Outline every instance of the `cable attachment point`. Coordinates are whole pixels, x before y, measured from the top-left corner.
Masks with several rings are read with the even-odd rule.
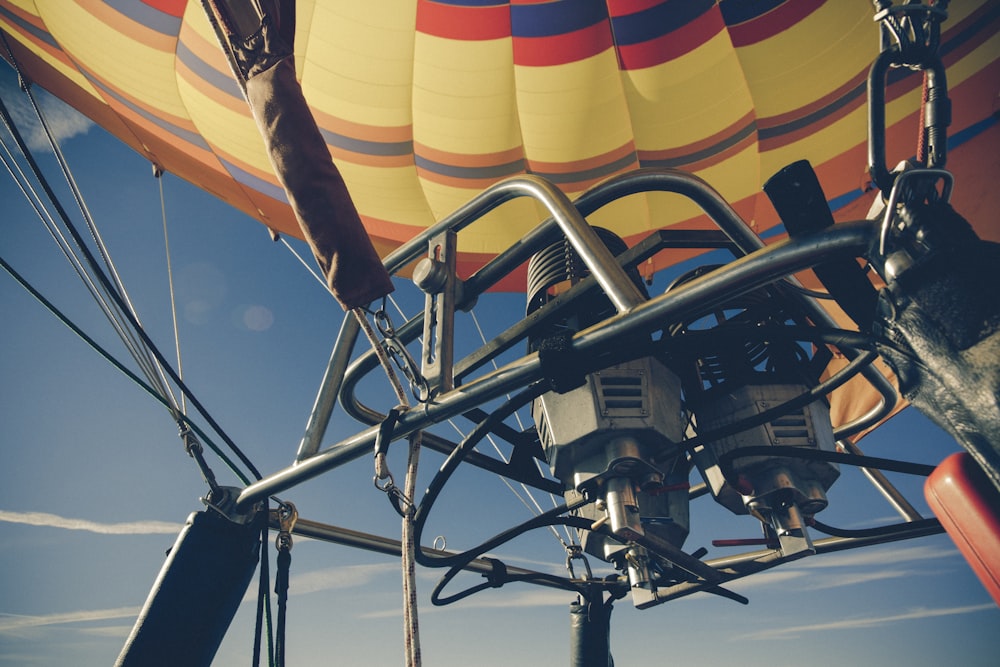
[[[290,502],[285,501],[280,504],[277,509],[272,512],[279,527],[275,544],[279,552],[286,552],[291,550],[293,542],[292,534],[298,515],[296,507]]]
[[[391,409],[379,426],[376,436],[374,458],[375,473],[373,483],[377,489],[386,493],[396,511],[404,517],[415,510],[412,500],[394,483],[394,479],[388,466],[387,455],[389,445],[400,414],[406,410],[406,406],[400,405]]]
[[[574,560],[582,560],[586,572],[586,580],[593,580],[593,574],[588,560],[584,554],[581,545],[577,544],[570,544],[565,547],[567,552],[566,567],[570,575],[571,579],[577,579],[572,562]]]
[[[381,344],[392,363],[406,379],[411,393],[416,401],[420,403],[427,403],[430,399],[430,385],[419,369],[417,363],[396,334],[396,330],[384,305],[372,314],[374,322],[383,339]]]
[[[917,238],[922,230],[916,228],[916,224],[908,224],[908,211],[927,203],[943,202],[945,204],[949,203],[955,179],[950,172],[940,169],[911,168],[900,172],[895,180],[883,213],[883,220],[880,228],[878,252],[881,257],[886,257],[895,245],[899,245],[901,238],[909,236]],[[936,186],[940,180],[943,189],[939,192]]]
[[[896,175],[886,167],[886,101],[887,73],[889,69],[902,67],[924,72],[924,89],[922,97],[920,126],[916,156],[917,164],[931,168],[944,168],[947,160],[947,129],[951,122],[951,105],[948,95],[946,71],[939,54],[941,23],[947,19],[947,0],[938,0],[933,5],[910,1],[897,5],[890,0],[876,0],[874,21],[880,26],[881,50],[869,72],[867,88],[869,122],[868,158],[871,181],[885,194],[891,191]]]
[[[201,472],[204,479],[210,488],[209,499],[215,502],[218,498],[220,487],[213,472],[206,462],[204,455],[204,450],[202,445],[188,425],[188,424],[182,421],[178,421],[179,436],[183,442],[185,450],[189,456],[195,460]]]

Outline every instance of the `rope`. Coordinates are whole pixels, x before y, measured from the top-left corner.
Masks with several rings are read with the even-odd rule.
[[[44,204],[41,197],[15,159],[5,141],[0,136],[0,145],[4,150],[0,158],[8,172],[56,245],[102,312],[133,358],[146,376],[162,395],[167,393],[154,371],[148,355],[143,355],[140,341],[128,328],[121,310],[117,309],[112,296],[100,281],[90,274],[81,260],[73,251],[69,241],[56,223],[53,215]],[[24,152],[27,148],[14,133],[17,128],[7,125],[13,137],[40,181],[40,185],[50,198],[54,196],[40,176],[36,166]],[[55,210],[66,220],[64,210],[54,201]],[[0,99],[0,113],[7,121],[7,112]]]
[[[162,176],[164,171],[155,164],[152,170],[158,184],[166,260],[167,273],[175,348],[178,375],[182,380],[184,376],[179,338],[179,332],[171,256]],[[186,414],[186,397],[181,393],[181,404],[180,411]]]
[[[404,635],[408,667],[418,667],[421,663],[421,653],[419,641],[419,625],[418,621],[415,564],[415,552],[417,548],[415,540],[414,515],[415,511],[411,502],[402,520],[401,538],[402,544],[402,566],[404,605]],[[404,489],[404,493],[407,498],[414,498],[420,447],[420,432],[410,435],[409,441],[410,445]]]
[[[404,630],[404,648],[407,667],[420,667],[421,663],[415,570],[416,546],[414,523],[415,510],[413,501],[415,490],[420,447],[420,434],[410,435],[406,476],[404,484],[404,501],[401,532],[401,554]],[[388,378],[399,403],[404,409],[410,406],[402,385],[383,346],[377,337],[362,308],[354,308],[351,312],[360,324]],[[388,474],[388,468],[385,461],[386,451],[376,452],[376,465],[377,475]]]

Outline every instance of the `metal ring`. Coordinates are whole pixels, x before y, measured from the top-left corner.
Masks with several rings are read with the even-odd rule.
[[[380,478],[377,474],[373,478],[373,483],[375,488],[388,494],[391,494],[396,487],[391,473],[388,473],[385,478]],[[380,480],[385,479],[387,480],[384,485],[380,485]]]
[[[388,314],[382,307],[373,314],[373,318],[376,326],[382,335],[388,338],[394,337],[396,333]]]

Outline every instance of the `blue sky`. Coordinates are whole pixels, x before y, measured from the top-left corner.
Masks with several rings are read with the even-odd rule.
[[[113,662],[181,524],[206,490],[193,462],[184,452],[169,414],[69,331],[5,274],[0,277],[0,307],[4,313],[0,351],[0,665],[107,665]],[[702,594],[640,612],[621,600],[612,618],[612,649],[619,666],[656,660],[743,665],[993,665],[1000,614],[946,536],[804,559],[730,586],[752,600],[748,607]],[[263,227],[169,174],[163,178],[185,379],[219,422],[265,474],[291,464],[342,316],[336,303],[283,245],[273,243]],[[289,664],[400,664],[402,660],[399,566],[392,558],[300,539],[293,550],[288,646]],[[169,357],[174,355],[159,189],[147,162],[58,104],[46,105],[90,207],[149,333]],[[446,608],[432,607],[428,596],[440,573],[421,569],[418,586],[424,664],[441,665],[565,664],[569,594],[519,584],[488,591]],[[1,256],[94,337],[122,358],[121,346],[5,173],[0,180]],[[371,461],[366,457],[285,493],[305,517],[386,536],[398,536],[399,520],[371,481]],[[526,519],[528,511],[496,478],[474,471],[460,471],[429,531],[457,547]],[[915,410],[907,410],[862,443],[867,452],[935,464],[959,447]],[[846,471],[829,493],[831,505],[821,519],[851,529],[895,520],[891,509],[856,471]],[[693,504],[689,551],[722,537],[756,537],[757,526],[705,498]],[[557,540],[543,531],[518,540],[502,553],[513,563],[558,571],[565,556]],[[243,604],[215,661],[222,666],[250,664],[253,601]],[[484,327],[498,327],[523,312],[523,295],[490,295],[477,308]],[[23,105],[10,68],[0,67],[0,91],[7,106]],[[926,516],[920,480],[892,476]],[[333,443],[358,428],[339,413],[324,442]],[[410,314],[421,304],[411,286],[398,283],[398,301]],[[441,459],[425,452],[419,489],[424,487]],[[383,409],[395,403],[387,385],[372,390]],[[213,467],[223,483],[236,483],[213,458]],[[404,461],[399,451],[389,461],[401,477]],[[42,159],[55,181],[51,158]]]

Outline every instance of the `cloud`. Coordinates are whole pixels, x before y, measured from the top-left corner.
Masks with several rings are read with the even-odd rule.
[[[855,551],[816,555],[779,566],[774,569],[732,581],[727,586],[742,592],[754,588],[770,588],[796,580],[794,591],[809,592],[918,575],[918,571],[913,568],[903,568],[902,564],[934,560],[939,562],[958,555],[954,549],[925,545],[914,545],[887,549],[860,549]]]
[[[386,563],[367,565],[338,566],[291,575],[289,583],[289,595],[296,596],[325,591],[352,588],[369,584],[373,580],[399,573],[399,563],[391,562]],[[243,603],[256,602],[258,595],[256,585],[251,585],[243,599]]]
[[[910,577],[918,575],[917,571],[896,569],[885,569],[861,572],[833,574],[822,578],[811,577],[808,584],[799,587],[801,591],[814,591],[868,583],[903,577]]]
[[[330,590],[356,587],[365,585],[373,580],[399,571],[399,564],[389,563],[333,567],[304,573],[291,577],[289,584],[289,594],[304,594]]]
[[[31,91],[57,144],[76,136],[85,134],[95,125],[92,121],[47,92],[36,86]],[[5,103],[11,116],[31,151],[49,151],[50,147],[48,141],[26,94],[17,88],[16,83],[0,86]]]
[[[88,610],[40,615],[22,615],[0,614],[0,634],[9,634],[41,626],[58,625],[125,618],[134,618],[138,616],[140,607],[122,607],[110,609]]]
[[[806,633],[871,628],[900,622],[966,614],[995,609],[995,605],[989,603],[976,605],[935,609],[919,608],[891,615],[843,619],[821,623],[797,626],[772,628],[736,637],[736,639],[767,640],[790,639]]]
[[[559,607],[568,608],[569,604],[574,598],[574,594],[569,591],[553,590],[534,590],[515,593],[500,591],[485,591],[462,600],[459,606],[462,613],[474,609],[523,609],[531,607]],[[360,618],[372,619],[398,617],[402,615],[402,609],[398,606],[394,608],[360,614]],[[441,613],[449,609],[446,607],[421,606],[419,613],[423,615],[430,613]]]
[[[924,544],[918,545],[898,546],[894,548],[868,549],[861,549],[830,554],[825,554],[796,561],[798,566],[823,569],[829,568],[848,567],[862,567],[884,565],[888,562],[897,563],[931,560],[958,556],[958,552],[953,548],[943,548]]]
[[[102,534],[131,535],[178,534],[183,526],[177,523],[158,521],[144,521],[113,523],[102,523],[81,519],[67,518],[52,514],[40,512],[19,512],[0,510],[0,521],[37,526],[86,531]]]
[[[801,570],[790,568],[782,570],[780,567],[776,569],[755,574],[727,583],[725,587],[730,587],[734,589],[745,590],[751,588],[765,587],[770,588],[781,584],[785,584],[792,580],[806,576],[807,573]]]

